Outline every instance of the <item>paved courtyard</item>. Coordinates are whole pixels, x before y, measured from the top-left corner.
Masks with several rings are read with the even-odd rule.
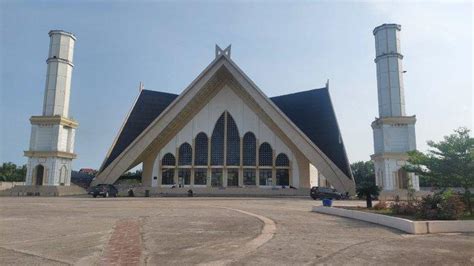
[[[241,265],[245,264],[258,265],[347,264],[422,264],[426,265],[451,264],[465,265],[474,263],[474,234],[456,234],[408,235],[396,230],[363,222],[309,212],[312,206],[320,203],[309,199],[217,198],[57,198],[32,197],[16,198],[0,197],[0,265],[36,265],[40,264],[59,265],[75,264],[80,265],[155,265],[182,264]],[[364,204],[361,202],[338,202],[338,204]]]

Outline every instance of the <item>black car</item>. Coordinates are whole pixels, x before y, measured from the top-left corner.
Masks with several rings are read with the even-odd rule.
[[[323,187],[312,187],[310,193],[311,198],[315,200],[319,198],[319,199],[323,199],[326,198],[339,200],[342,199],[343,195],[335,190],[335,189]]]
[[[93,196],[94,198],[98,196],[109,197],[116,197],[118,193],[118,191],[113,185],[109,184],[100,184],[96,186],[90,188],[88,194]]]

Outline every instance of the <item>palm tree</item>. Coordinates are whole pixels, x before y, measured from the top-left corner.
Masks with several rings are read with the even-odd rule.
[[[364,198],[365,196],[367,207],[367,208],[371,208],[372,206],[372,198],[378,196],[380,191],[380,188],[374,184],[369,182],[364,182],[358,186],[357,187],[356,192],[358,197],[360,198]]]

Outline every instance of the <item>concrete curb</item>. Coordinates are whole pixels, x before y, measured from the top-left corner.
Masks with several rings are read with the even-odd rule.
[[[312,211],[315,212],[355,219],[390,227],[412,234],[444,233],[459,232],[474,232],[474,221],[471,220],[467,221],[413,221],[406,219],[385,215],[365,212],[334,207],[313,206]]]

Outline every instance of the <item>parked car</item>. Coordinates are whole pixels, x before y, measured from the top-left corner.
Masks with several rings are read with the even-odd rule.
[[[335,189],[323,187],[312,187],[310,193],[311,198],[315,200],[318,199],[324,199],[326,198],[339,200],[343,198],[343,195],[335,190]]]
[[[110,197],[116,197],[118,193],[118,191],[113,185],[109,184],[100,184],[96,186],[90,188],[88,194],[93,196],[95,199],[97,196]]]

